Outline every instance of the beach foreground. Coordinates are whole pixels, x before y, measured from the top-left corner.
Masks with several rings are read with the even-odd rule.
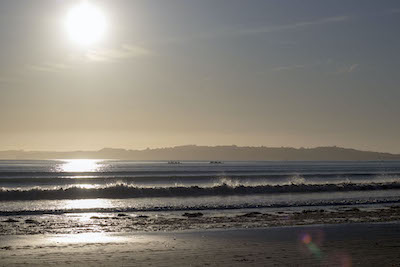
[[[275,227],[260,229],[245,229],[143,233],[102,233],[51,235],[12,235],[0,237],[0,265],[4,266],[63,265],[86,266],[231,266],[251,265],[256,266],[360,266],[397,266],[400,262],[400,223],[320,225],[287,227]]]

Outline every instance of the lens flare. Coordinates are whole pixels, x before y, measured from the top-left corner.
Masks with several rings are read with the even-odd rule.
[[[320,247],[321,247],[323,240],[324,235],[322,231],[316,230],[314,230],[309,232],[303,233],[299,236],[300,243],[301,245],[302,251],[309,253],[315,257],[320,260],[324,257],[323,253]]]

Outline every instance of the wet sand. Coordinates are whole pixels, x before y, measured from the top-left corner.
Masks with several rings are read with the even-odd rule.
[[[94,233],[110,232],[114,233],[145,232],[157,232],[191,230],[227,229],[232,228],[261,228],[281,226],[292,226],[322,224],[372,223],[400,221],[400,205],[385,207],[370,207],[366,208],[358,207],[330,207],[292,210],[280,209],[273,210],[267,209],[243,210],[224,212],[201,211],[165,213],[91,213],[68,213],[57,215],[51,215],[0,216],[0,235],[63,234]]]
[[[99,233],[56,235],[47,234],[41,235],[6,235],[0,237],[0,265],[5,266],[64,265],[85,266],[241,266],[400,266],[400,223],[395,223],[321,225],[265,228],[257,229],[203,230],[189,231],[146,233],[142,232],[132,233]]]

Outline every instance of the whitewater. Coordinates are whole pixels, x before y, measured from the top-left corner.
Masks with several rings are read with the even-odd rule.
[[[397,202],[400,195],[400,162],[393,161],[377,162],[203,162],[176,162],[158,161],[154,162],[99,160],[3,160],[0,164],[0,197],[2,212],[8,211],[7,206],[17,206],[14,202],[20,203],[21,207],[25,207],[24,201],[31,201],[31,206],[35,206],[35,202],[49,200],[108,199],[125,199],[127,208],[132,208],[131,202],[142,203],[149,202],[143,209],[154,210],[163,208],[151,204],[156,199],[162,198],[164,203],[188,202],[184,198],[190,198],[190,206],[186,205],[185,209],[229,208],[240,207],[307,205],[349,203],[360,203]],[[209,198],[220,199],[221,207],[214,203],[206,203]],[[174,209],[173,205],[165,205],[164,209],[169,210]],[[65,209],[60,202],[60,207],[52,207],[59,211]],[[106,208],[99,205],[99,209]]]
[[[258,218],[259,226],[265,226],[265,223],[293,223],[293,220],[282,220],[281,215],[295,219],[296,223],[308,223],[313,219],[324,220],[332,215],[332,220],[349,217],[370,221],[380,217],[373,214],[377,209],[381,209],[380,214],[387,209],[392,209],[390,215],[397,220],[397,208],[394,214],[393,209],[400,205],[400,161],[388,161],[329,162],[317,161],[236,162],[200,161],[196,162],[184,161],[127,161],[105,160],[1,160],[0,168],[0,232],[9,234],[20,231],[24,234],[30,231],[37,233],[58,229],[61,224],[69,225],[65,229],[72,229],[81,223],[90,228],[94,220],[103,219],[96,229],[100,231],[126,231],[120,224],[115,224],[115,219],[120,219],[127,214],[131,219],[129,229],[148,230],[158,225],[158,229],[163,230],[167,228],[182,229],[196,225],[183,220],[181,216],[200,217],[196,222],[200,225],[210,227],[242,226],[247,228],[258,220],[244,220],[243,214],[256,214],[264,212],[265,217]],[[306,210],[324,210],[324,216],[312,216]],[[364,209],[370,213],[355,215],[350,209]],[[340,215],[346,207],[350,210],[346,214]],[[278,216],[273,221],[270,216]],[[307,215],[300,218],[298,214]],[[222,220],[220,226],[215,225]]]

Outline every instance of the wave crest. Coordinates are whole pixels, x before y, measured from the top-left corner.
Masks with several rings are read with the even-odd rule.
[[[66,188],[44,189],[39,188],[23,189],[0,189],[0,201],[23,200],[46,200],[74,199],[108,198],[113,199],[136,198],[159,197],[189,197],[212,196],[247,195],[259,194],[317,192],[354,191],[400,189],[400,182],[376,183],[352,183],[346,182],[330,184],[305,184],[301,179],[287,184],[275,185],[248,185],[231,182],[228,180],[221,180],[220,183],[207,187],[178,185],[167,187],[141,187],[133,185],[121,184],[115,184],[102,187],[87,188],[80,186],[73,186]]]

